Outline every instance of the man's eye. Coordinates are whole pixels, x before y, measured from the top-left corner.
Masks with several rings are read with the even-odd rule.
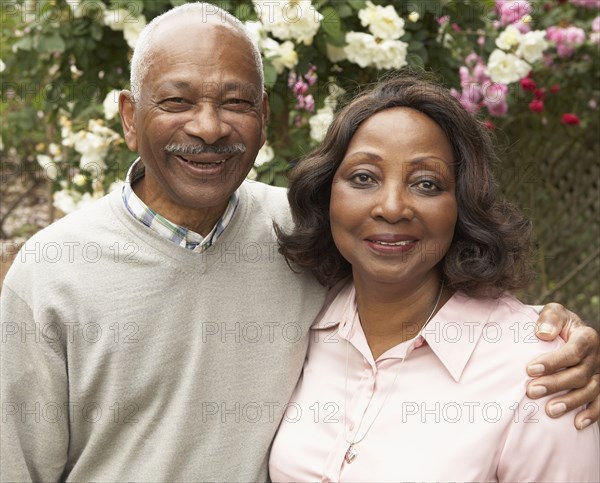
[[[229,109],[241,111],[248,110],[253,107],[253,103],[249,100],[238,98],[232,98],[224,101],[224,106]]]
[[[174,97],[165,99],[160,102],[160,107],[165,110],[170,111],[179,111],[187,108],[191,104],[185,98],[177,97]]]

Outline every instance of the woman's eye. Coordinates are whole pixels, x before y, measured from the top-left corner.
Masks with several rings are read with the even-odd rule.
[[[417,183],[416,182],[416,186],[426,191],[439,191],[440,189],[438,185],[434,182],[430,180],[422,180]]]
[[[374,182],[373,178],[369,175],[365,173],[358,173],[353,176],[352,176],[351,180],[355,183],[359,185],[363,185],[370,184]]]

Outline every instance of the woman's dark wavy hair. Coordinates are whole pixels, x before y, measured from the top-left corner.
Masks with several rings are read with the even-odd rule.
[[[337,113],[322,143],[291,171],[288,197],[295,225],[293,231],[285,233],[280,227],[276,227],[281,252],[292,266],[309,269],[323,285],[330,286],[351,274],[351,265],[344,259],[335,246],[330,230],[329,211],[332,182],[337,169],[344,157],[351,139],[361,124],[376,113],[395,107],[405,107],[419,111],[434,120],[445,133],[453,149],[455,159],[456,189],[458,216],[453,239],[448,252],[441,263],[443,278],[450,289],[463,291],[470,295],[499,295],[504,291],[522,287],[530,280],[529,261],[531,242],[531,225],[514,206],[499,198],[499,188],[492,171],[492,162],[495,158],[493,146],[487,129],[460,105],[447,89],[420,75],[401,73],[384,79],[357,97]],[[390,132],[390,136],[403,134]]]

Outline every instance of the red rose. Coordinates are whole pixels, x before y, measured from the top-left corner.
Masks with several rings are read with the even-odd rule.
[[[528,77],[524,77],[526,78],[522,78],[520,82],[521,84],[522,89],[526,91],[534,91],[536,88],[536,82],[532,79]]]
[[[563,113],[561,121],[563,124],[576,126],[580,124],[580,120],[576,114],[570,113]]]
[[[534,98],[539,100],[544,101],[546,98],[546,93],[545,89],[535,89],[534,92]]]
[[[487,129],[494,130],[496,127],[494,123],[491,119],[487,119],[482,122]]]
[[[531,111],[538,113],[542,112],[544,109],[544,105],[543,101],[538,99],[534,99],[534,100],[530,102],[529,107]]]
[[[553,94],[557,93],[560,89],[560,84],[553,84],[550,89]]]

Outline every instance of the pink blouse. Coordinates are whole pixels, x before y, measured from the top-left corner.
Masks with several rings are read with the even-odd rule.
[[[354,287],[349,283],[312,325],[310,346],[303,373],[286,411],[271,451],[270,474],[273,481],[553,481],[600,481],[598,425],[579,431],[574,428],[572,416],[550,419],[543,410],[548,399],[531,400],[525,395],[527,363],[539,354],[556,349],[563,341],[542,342],[533,335],[537,312],[509,296],[498,299],[474,299],[458,293],[447,302],[418,337],[390,349],[374,361],[356,312]],[[351,442],[355,442],[356,455],[350,464],[344,459]]]

